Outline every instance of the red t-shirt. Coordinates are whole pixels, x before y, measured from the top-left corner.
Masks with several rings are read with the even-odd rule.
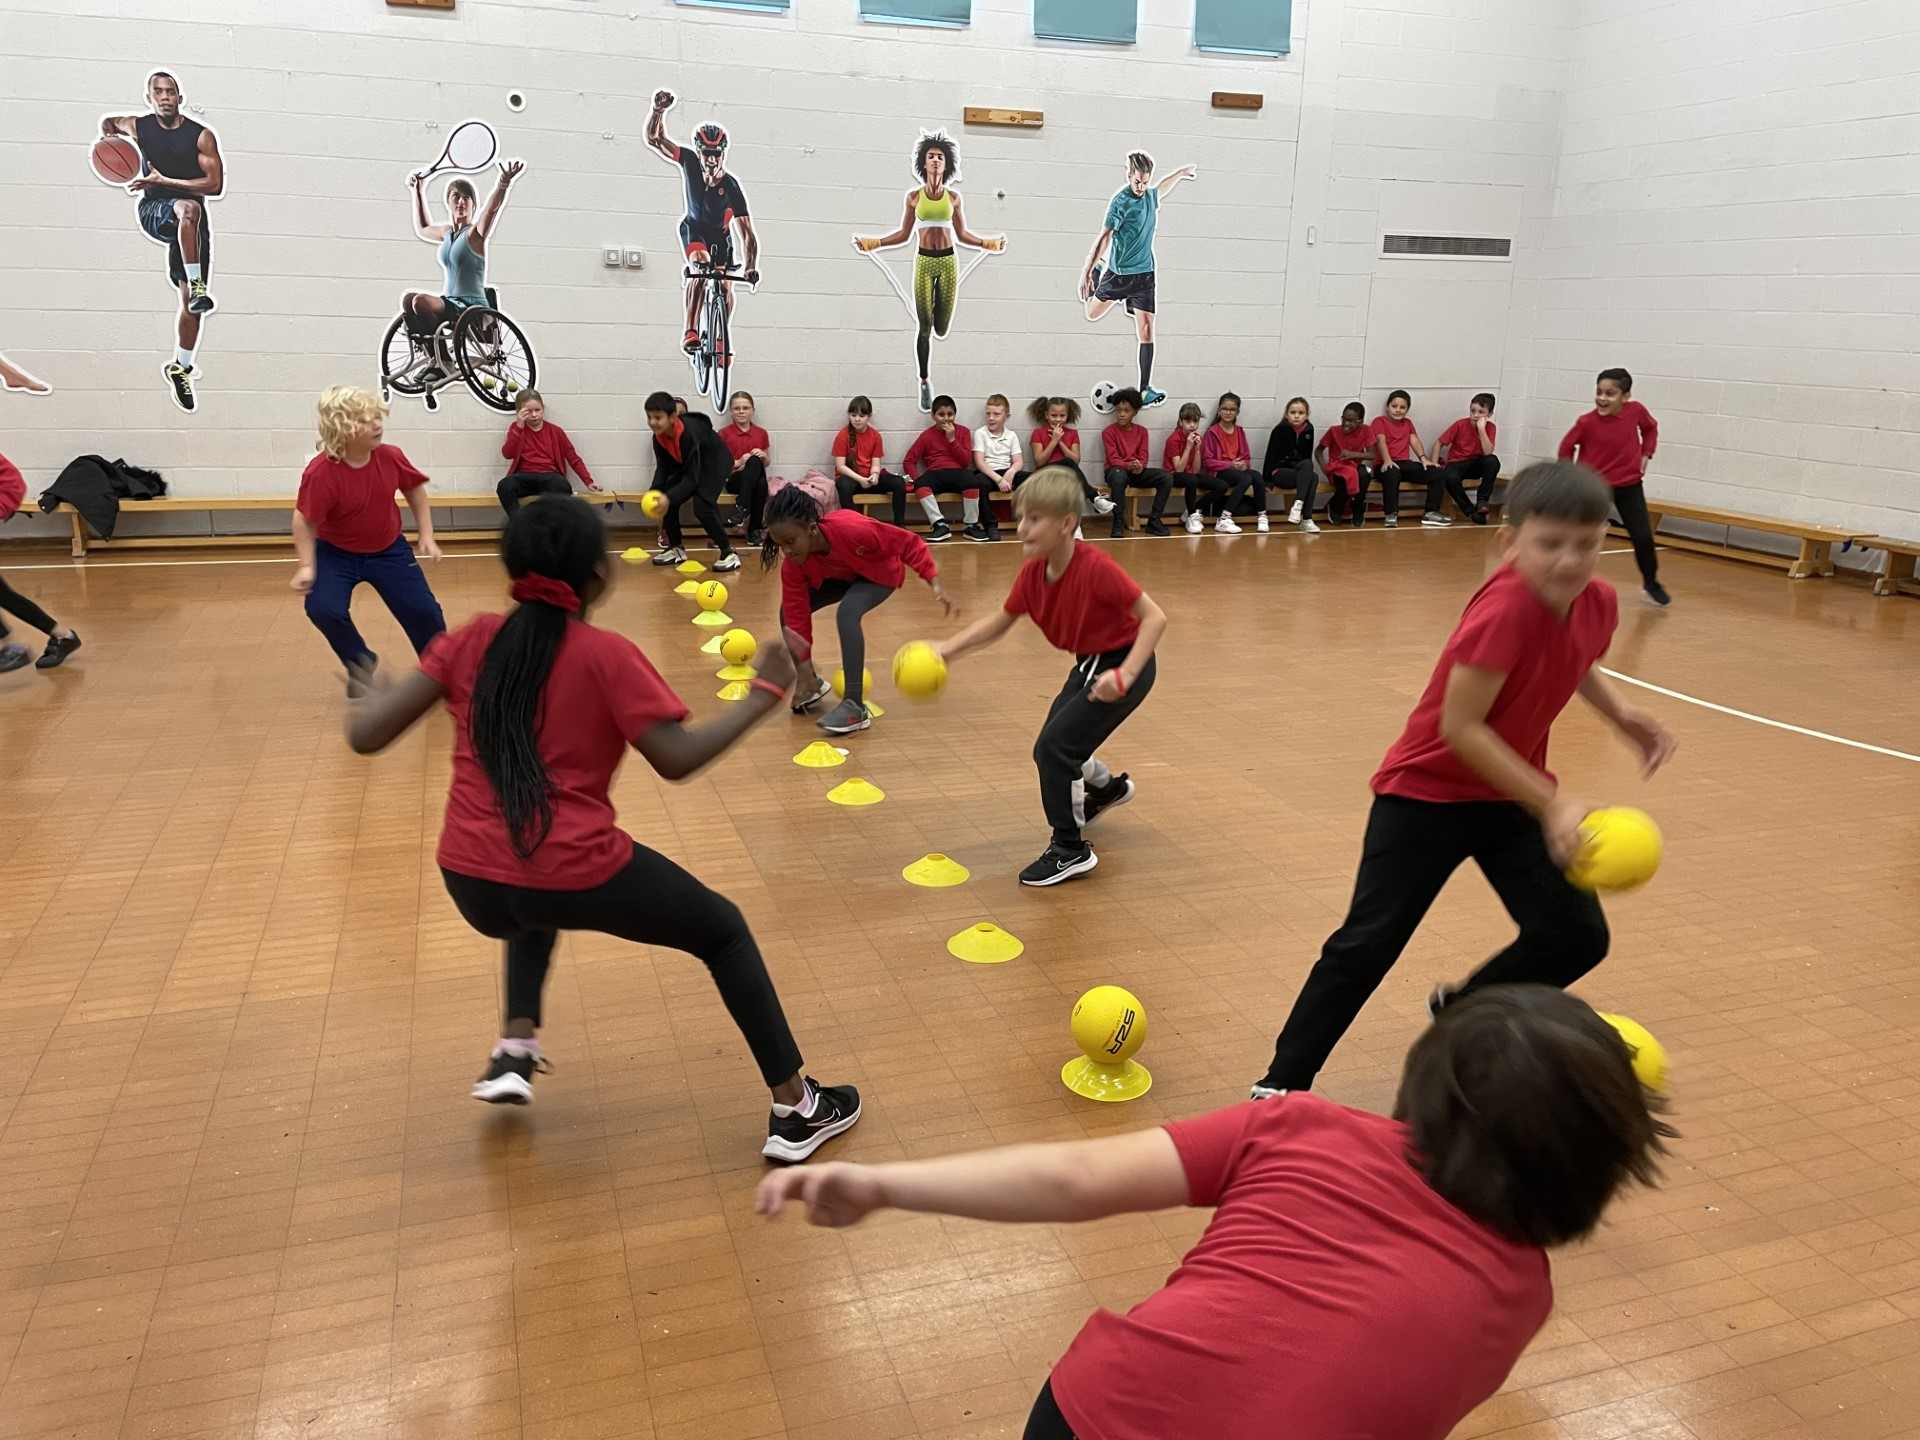
[[[24,479],[18,468],[6,457],[0,455],[0,522],[8,519],[17,512],[25,500],[27,491]]]
[[[956,424],[951,441],[938,426],[930,426],[919,435],[903,459],[908,475],[918,478],[933,470],[956,470],[971,471],[973,467],[971,432],[968,427]]]
[[[1117,562],[1096,546],[1078,541],[1065,570],[1056,581],[1047,581],[1047,560],[1043,555],[1024,563],[1003,606],[1009,615],[1029,614],[1051,645],[1078,656],[1098,655],[1133,645],[1140,623],[1130,609],[1143,591]]]
[[[682,439],[685,429],[684,419],[676,418],[671,431],[664,435],[655,435],[655,442],[677,462],[682,460]]]
[[[1440,447],[1447,447],[1448,463],[1480,457],[1490,451],[1482,445],[1472,419],[1468,417],[1456,421],[1443,432],[1438,443]],[[1489,447],[1497,442],[1497,424],[1489,418],[1485,423]]]
[[[536,723],[537,742],[552,784],[553,825],[545,841],[524,861],[515,854],[491,784],[474,751],[469,734],[469,704],[486,651],[507,617],[487,612],[430,642],[419,669],[442,686],[455,731],[452,777],[437,857],[440,867],[462,875],[540,890],[580,890],[604,884],[630,861],[633,841],[617,827],[608,788],[630,744],[655,723],[682,720],[690,713],[642,653],[625,636],[578,621],[569,622],[544,690]]]
[[[1550,1265],[1543,1249],[1506,1240],[1433,1192],[1404,1156],[1409,1134],[1404,1124],[1298,1092],[1203,1115],[1167,1126],[1186,1171],[1191,1205],[1219,1208],[1164,1287],[1125,1315],[1097,1310],[1052,1371],[1053,1397],[1076,1434],[1101,1440],[1153,1440],[1197,1436],[1221,1440],[1439,1440],[1499,1387],[1552,1310]]]
[[[884,442],[878,430],[869,425],[867,429],[854,435],[852,456],[849,467],[863,477],[872,478],[876,476],[879,461],[884,455]],[[831,454],[837,460],[846,459],[848,455],[848,427],[842,427],[834,439]]]
[[[1370,426],[1364,425],[1350,433],[1338,426],[1331,428],[1322,435],[1317,447],[1321,455],[1323,468],[1330,477],[1337,477],[1357,484],[1358,478],[1357,462],[1346,458],[1342,452],[1371,450],[1374,443],[1374,432]]]
[[[356,468],[322,453],[312,458],[303,472],[295,507],[312,524],[319,538],[344,551],[372,555],[388,548],[401,536],[401,517],[395,498],[396,490],[409,491],[427,483],[427,477],[415,468],[396,445],[383,444],[374,451],[365,465]]]
[[[537,431],[517,423],[510,425],[502,447],[502,455],[510,459],[509,474],[524,472],[566,475],[569,464],[585,484],[593,485],[591,474],[579,456],[566,432],[554,422],[545,421]]]
[[[870,519],[854,510],[844,509],[824,514],[818,523],[830,546],[827,554],[812,554],[798,564],[783,558],[781,568],[783,625],[810,643],[813,637],[810,594],[829,579],[865,579],[897,590],[903,583],[908,566],[929,582],[937,572],[927,544],[914,532]]]
[[[1176,462],[1186,453],[1189,437],[1188,433],[1176,427],[1168,436],[1163,447],[1163,466],[1170,471],[1176,471]],[[1197,439],[1199,432],[1195,431],[1194,436],[1196,441],[1191,465],[1188,470],[1175,473],[1198,473],[1201,469],[1201,449]]]
[[[1143,467],[1149,464],[1150,448],[1150,436],[1145,427],[1135,423],[1125,427],[1115,424],[1106,426],[1102,433],[1103,451],[1106,465],[1124,467],[1133,462],[1139,462]]]
[[[1416,433],[1416,427],[1410,419],[1396,421],[1384,415],[1374,419],[1371,429],[1375,441],[1384,440],[1389,458],[1395,461],[1404,461],[1411,458],[1411,441]]]
[[[1577,447],[1579,462],[1598,472],[1614,488],[1630,485],[1642,481],[1642,460],[1656,453],[1658,428],[1650,413],[1637,402],[1629,400],[1616,414],[1604,417],[1594,410],[1581,415],[1559,445],[1558,459],[1574,459]]]
[[[1579,595],[1564,620],[1542,603],[1512,566],[1502,566],[1470,600],[1400,738],[1391,747],[1371,782],[1374,792],[1419,800],[1445,802],[1503,800],[1510,798],[1473,772],[1440,736],[1440,720],[1447,680],[1456,665],[1499,672],[1507,677],[1486,721],[1521,758],[1545,773],[1550,727],[1594,664],[1605,655],[1617,624],[1617,594],[1607,581],[1595,577]]]
[[[1078,451],[1081,445],[1080,435],[1076,428],[1069,426],[1063,428],[1060,446],[1052,456],[1043,462],[1038,457],[1052,438],[1051,427],[1043,425],[1033,430],[1030,439],[1036,468],[1042,464],[1073,462],[1073,456],[1069,451]]]
[[[755,424],[743,431],[730,420],[719,432],[721,438],[735,462],[753,450],[764,450],[770,454],[770,437],[765,429]]]

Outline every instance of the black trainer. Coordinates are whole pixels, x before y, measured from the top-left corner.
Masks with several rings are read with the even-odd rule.
[[[507,1054],[497,1047],[491,1056],[488,1068],[476,1082],[471,1092],[473,1098],[496,1104],[529,1105],[533,1096],[532,1082],[534,1074],[548,1072],[551,1068],[543,1057]]]
[[[35,663],[35,668],[42,669],[56,668],[82,646],[80,638],[75,631],[66,637],[50,636],[46,649]]]
[[[1054,840],[1040,858],[1021,871],[1019,878],[1021,884],[1032,887],[1051,886],[1092,870],[1098,865],[1097,856],[1085,841],[1073,847]]]
[[[1169,529],[1159,517],[1152,517],[1145,527],[1147,535],[1158,537],[1166,537],[1171,533]]]
[[[1127,532],[1121,508],[1117,507],[1112,511],[1110,538],[1124,538]]]
[[[30,653],[25,646],[17,643],[11,643],[0,647],[0,674],[26,667],[31,659]]]
[[[1644,587],[1644,594],[1649,601],[1656,606],[1666,609],[1671,603],[1671,596],[1657,580],[1648,582]]]
[[[1107,786],[1097,791],[1089,789],[1084,800],[1084,825],[1092,825],[1103,813],[1128,803],[1134,796],[1136,787],[1126,773],[1112,777]]]
[[[805,1076],[804,1081],[813,1099],[811,1112],[803,1115],[796,1110],[784,1116],[774,1112],[770,1114],[767,1139],[763,1148],[763,1157],[780,1163],[793,1164],[806,1160],[824,1143],[852,1127],[860,1119],[861,1107],[858,1090],[851,1086],[823,1086]]]
[[[940,543],[948,541],[952,538],[952,531],[948,522],[943,519],[932,525],[926,538],[929,544]]]
[[[965,538],[970,541],[978,543],[988,543],[993,538],[985,528],[976,522],[965,526],[964,531]]]

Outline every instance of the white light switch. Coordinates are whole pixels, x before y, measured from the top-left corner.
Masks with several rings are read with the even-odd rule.
[[[639,269],[644,268],[645,256],[644,250],[638,247],[625,249],[625,264],[627,268]]]
[[[603,263],[606,267],[617,268],[623,264],[623,253],[621,247],[615,246],[605,246],[602,250]]]

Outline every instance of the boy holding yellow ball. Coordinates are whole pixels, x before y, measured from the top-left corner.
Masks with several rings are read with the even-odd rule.
[[[1617,595],[1595,572],[1611,504],[1605,481],[1582,465],[1551,461],[1526,467],[1510,487],[1501,532],[1503,564],[1470,600],[1404,730],[1371,781],[1375,795],[1349,913],[1325,945],[1276,1042],[1275,1058],[1252,1092],[1256,1099],[1310,1087],[1331,1051],[1396,961],[1455,869],[1471,857],[1519,926],[1519,935],[1460,986],[1435,989],[1430,1010],[1491,984],[1518,982],[1570,986],[1606,957],[1610,934],[1597,896],[1572,884],[1565,872],[1583,845],[1581,825],[1595,807],[1565,793],[1545,764],[1551,725],[1576,692],[1638,751],[1648,778],[1673,754],[1675,739],[1655,716],[1626,706],[1597,669],[1617,627]]]

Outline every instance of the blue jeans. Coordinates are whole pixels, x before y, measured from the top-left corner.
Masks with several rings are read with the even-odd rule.
[[[352,592],[363,582],[371,584],[400,624],[418,655],[435,636],[447,630],[443,614],[404,535],[382,551],[365,554],[347,551],[320,539],[315,542],[315,578],[304,604],[308,616],[343,663],[350,664],[372,655],[349,615]]]

